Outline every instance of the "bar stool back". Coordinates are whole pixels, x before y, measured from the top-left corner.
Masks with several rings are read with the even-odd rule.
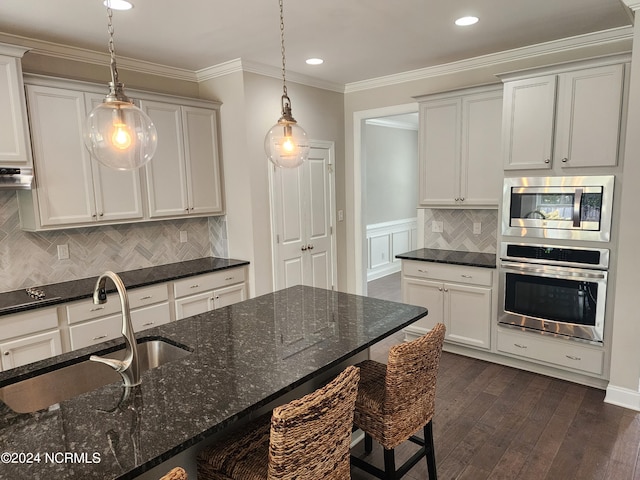
[[[255,479],[284,480],[296,479],[301,480],[344,480],[350,478],[349,454],[354,407],[358,389],[359,369],[351,365],[330,383],[310,394],[274,409],[271,415],[263,416],[240,431],[215,443],[201,452],[198,457],[198,480],[251,480]]]
[[[433,443],[432,420],[435,409],[435,398],[437,374],[445,333],[445,326],[439,323],[427,334],[413,341],[393,346],[390,350],[387,365],[370,360],[358,364],[361,370],[361,378],[353,423],[365,433],[365,450],[368,454],[372,449],[372,438],[384,447],[385,470],[383,471],[355,456],[350,457],[352,464],[381,479],[399,479],[424,456],[426,457],[430,480],[437,480]],[[423,447],[396,471],[394,449],[407,439]],[[412,435],[421,428],[424,432],[424,440]]]

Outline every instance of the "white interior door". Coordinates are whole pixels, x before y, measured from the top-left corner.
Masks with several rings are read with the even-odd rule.
[[[272,168],[272,210],[274,257],[274,283],[276,290],[300,284],[330,289],[335,287],[336,281],[334,221],[335,215],[333,166],[334,148],[332,143],[322,142],[313,142],[309,158],[301,167],[294,169]]]

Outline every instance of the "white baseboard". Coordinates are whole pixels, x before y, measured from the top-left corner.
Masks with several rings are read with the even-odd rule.
[[[640,411],[640,392],[624,388],[611,385],[608,385],[604,402],[634,410]]]

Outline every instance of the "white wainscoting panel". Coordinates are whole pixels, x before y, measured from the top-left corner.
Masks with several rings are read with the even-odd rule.
[[[397,272],[401,271],[401,261],[395,258],[395,255],[417,249],[417,218],[409,218],[400,220],[369,225],[366,227],[367,245],[368,250],[367,281],[370,281]]]

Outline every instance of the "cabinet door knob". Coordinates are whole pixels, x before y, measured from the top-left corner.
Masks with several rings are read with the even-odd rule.
[[[93,213],[95,214],[92,214],[92,218],[97,218],[97,214]]]
[[[437,289],[442,292],[444,290],[442,289],[444,288],[440,287]]]
[[[568,162],[568,158],[565,157],[564,159],[563,157],[561,161],[564,163]]]
[[[464,199],[466,198],[462,197],[461,196],[460,201],[464,202],[466,200]]]
[[[306,247],[310,250],[312,250],[314,247],[314,245],[312,244],[310,244]]]
[[[545,158],[544,163],[549,164],[550,163],[550,159],[546,159]]]
[[[449,289],[445,288],[444,291],[445,292],[449,292]]]
[[[4,352],[5,357],[6,356],[9,356],[10,355],[10,351],[8,351]]]
[[[461,198],[457,197],[454,199],[456,202],[460,201],[460,199]]]
[[[100,212],[99,216],[102,217],[104,216],[104,212]]]
[[[307,250],[307,246],[305,245],[304,244],[301,248],[302,251],[306,251]]]

